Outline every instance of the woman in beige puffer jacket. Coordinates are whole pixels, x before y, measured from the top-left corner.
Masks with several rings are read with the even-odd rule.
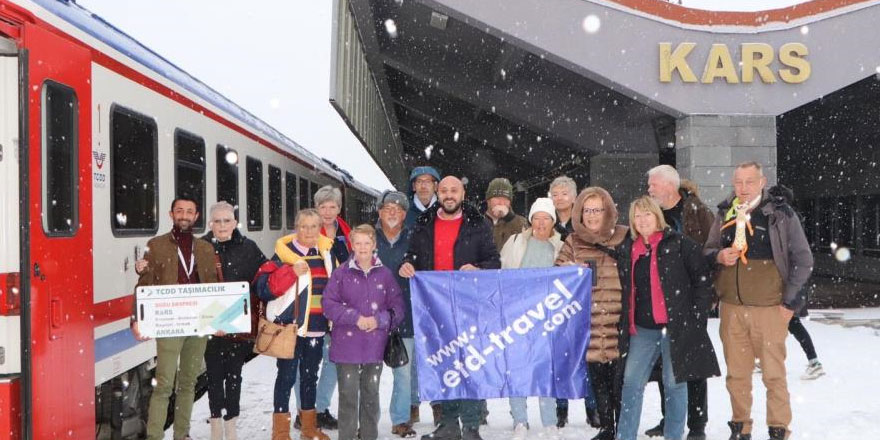
[[[618,324],[620,320],[622,290],[613,250],[624,240],[628,231],[627,226],[617,225],[618,215],[613,199],[607,191],[599,187],[587,187],[579,194],[572,210],[572,224],[575,232],[568,236],[556,260],[556,265],[577,264],[588,265],[594,272],[591,306],[591,325],[587,361],[590,383],[596,399],[600,431],[593,440],[614,439],[616,420],[620,410],[620,393],[619,384],[615,385],[616,370],[618,366]]]

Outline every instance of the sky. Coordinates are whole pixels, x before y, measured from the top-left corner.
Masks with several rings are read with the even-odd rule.
[[[226,0],[77,0],[78,3],[109,22],[311,151],[332,161],[350,172],[358,180],[379,190],[391,188],[390,182],[329,103],[331,33],[333,0],[256,0],[245,2]],[[704,9],[749,11],[790,6],[804,0],[681,0],[684,6]]]

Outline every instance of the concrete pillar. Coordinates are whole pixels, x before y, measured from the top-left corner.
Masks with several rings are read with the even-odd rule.
[[[601,186],[609,192],[617,205],[619,214],[619,223],[623,224],[627,223],[629,204],[637,197],[647,193],[647,171],[659,163],[659,155],[655,153],[645,154],[622,153],[618,154],[597,155],[590,158],[590,186]]]
[[[775,185],[777,178],[777,141],[775,116],[733,115],[694,115],[679,119],[676,123],[676,167],[682,177],[692,180],[699,186],[701,198],[710,208],[715,206],[732,192],[732,183],[733,170],[737,164],[747,161],[756,161],[761,164],[769,185]]]

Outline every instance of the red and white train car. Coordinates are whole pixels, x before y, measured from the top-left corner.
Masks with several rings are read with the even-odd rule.
[[[311,205],[311,195],[320,185],[333,184],[344,188],[345,215],[354,222],[364,221],[375,203],[376,191],[353,181],[348,174],[314,155],[115,28],[74,3],[49,0],[0,0],[0,440],[125,438],[139,433],[151,382],[155,343],[137,343],[129,329],[135,263],[149,238],[172,228],[166,212],[176,194],[191,194],[205,206],[224,199],[240,206],[241,229],[270,255],[275,238],[290,231],[296,210]],[[204,232],[204,214],[196,230]]]

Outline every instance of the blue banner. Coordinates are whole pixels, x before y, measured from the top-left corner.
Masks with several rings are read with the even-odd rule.
[[[576,399],[588,397],[585,356],[589,340],[592,273],[589,268],[571,266],[537,269],[482,270],[478,271],[417,272],[410,282],[415,333],[415,356],[421,400],[478,399],[537,396]]]

